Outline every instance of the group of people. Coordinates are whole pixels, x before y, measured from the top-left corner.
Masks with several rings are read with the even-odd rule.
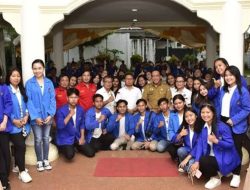
[[[31,129],[34,133],[35,149],[37,160],[37,169],[40,173],[45,170],[51,170],[52,166],[48,159],[51,126],[55,125],[52,129],[55,133],[54,139],[60,153],[68,160],[73,160],[76,151],[88,157],[94,157],[99,150],[148,150],[154,152],[169,152],[173,162],[177,163],[179,172],[186,172],[193,176],[201,174],[210,180],[204,186],[210,190],[221,184],[221,178],[232,173],[231,187],[239,187],[242,155],[242,146],[250,147],[250,141],[246,134],[248,127],[248,116],[250,112],[250,107],[248,103],[250,99],[246,81],[242,76],[237,67],[229,65],[225,58],[219,58],[214,61],[214,72],[200,68],[196,68],[186,76],[184,72],[171,72],[171,68],[166,69],[167,73],[163,74],[159,68],[153,68],[149,71],[141,71],[135,79],[132,73],[124,73],[123,77],[110,75],[108,71],[104,70],[98,75],[92,76],[93,71],[85,69],[79,78],[62,73],[59,78],[59,86],[54,89],[53,81],[44,76],[45,66],[42,60],[33,60],[32,67],[34,76],[27,81],[24,88],[20,71],[14,68],[8,73],[5,83],[0,85],[0,147],[0,179],[4,188],[8,190],[9,184],[8,178],[10,171],[10,153],[9,142],[13,143],[12,153],[14,157],[13,171],[18,173],[21,180],[26,183],[31,182],[32,178],[25,167],[25,140]]]

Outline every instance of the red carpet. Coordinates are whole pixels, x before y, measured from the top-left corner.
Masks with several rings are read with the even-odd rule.
[[[178,175],[177,168],[175,164],[170,158],[100,158],[98,160],[94,175],[94,176],[99,177],[177,177]]]

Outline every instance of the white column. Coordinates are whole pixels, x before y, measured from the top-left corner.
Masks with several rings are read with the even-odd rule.
[[[32,64],[33,60],[37,59],[41,59],[44,60],[44,38],[42,34],[41,27],[41,15],[38,4],[38,1],[32,1],[32,3],[28,0],[23,0],[23,3],[21,11],[21,43],[22,65],[22,69],[24,82],[26,82],[29,78],[33,76],[31,63]]]
[[[239,68],[241,73],[243,72],[243,34],[241,31],[242,19],[241,21],[242,13],[242,8],[240,4],[237,0],[227,0],[223,8],[222,26],[221,30],[220,39],[220,57],[223,57],[227,59],[230,65],[234,65],[238,67]]]
[[[127,41],[126,46],[126,50],[127,54],[125,62],[127,64],[127,68],[129,68],[130,70],[131,64],[131,59],[130,59],[132,55],[132,51],[131,46],[132,48],[131,42],[132,42],[130,38],[130,34],[127,34],[126,38],[127,36],[126,43]]]
[[[63,31],[61,30],[57,31],[56,30],[53,36],[53,59],[55,66],[57,70],[57,75],[59,75],[61,71],[61,70],[64,66],[64,62],[63,47]]]
[[[216,48],[217,44],[216,41],[217,43],[216,33],[211,26],[209,26],[207,31],[206,34],[206,62],[207,68],[213,68],[213,63],[217,56]]]

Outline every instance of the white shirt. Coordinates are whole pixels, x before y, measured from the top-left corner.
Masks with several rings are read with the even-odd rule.
[[[74,122],[74,127],[76,127],[76,108],[73,110],[75,110],[75,114],[72,116],[73,124]]]
[[[175,95],[176,89],[175,87],[170,87],[171,94],[173,95],[174,93]],[[172,96],[172,97],[173,97],[174,96]]]
[[[222,88],[224,85],[224,78],[222,77],[220,77],[221,84],[220,88]]]
[[[115,99],[115,95],[113,91],[111,89],[109,92],[103,87],[95,92],[97,93],[95,94],[100,94],[102,95],[104,99],[102,100],[107,101],[112,95]],[[115,101],[113,101],[109,103],[104,106],[105,107],[113,114],[115,111],[114,107],[115,105]]]
[[[140,116],[140,119],[144,121],[142,122],[141,126],[142,124],[141,128],[142,126],[142,131],[144,139],[145,140],[146,140],[145,131],[145,116]]]
[[[128,103],[128,109],[132,109],[136,108],[136,101],[141,98],[142,98],[142,94],[139,88],[133,86],[133,87],[129,89],[126,86],[122,88],[118,91],[115,101],[115,102],[119,101],[121,99],[126,100]]]
[[[183,114],[179,114],[178,112],[179,125],[180,126],[182,124],[183,120]]]
[[[125,127],[125,116],[123,116],[119,121],[119,137],[121,137],[125,135],[126,134]]]
[[[189,126],[189,131],[190,145],[192,149],[192,142],[194,134],[194,132]]]
[[[223,97],[222,100],[222,106],[223,104],[221,111],[221,115],[225,117],[229,117],[230,115],[230,104],[232,96],[237,86],[236,84],[235,86],[234,86],[231,88],[228,87],[229,92],[226,92]]]
[[[187,106],[191,105],[191,100],[192,92],[186,88],[182,89],[181,91],[177,91],[177,88],[175,91],[172,96],[173,97],[178,94],[184,95],[182,96],[185,98],[185,102]]]
[[[99,127],[94,129],[93,136],[95,138],[99,138],[101,136],[102,132],[101,125],[101,121],[99,124]],[[97,113],[96,114],[96,120],[98,120],[101,116],[101,112]]]
[[[21,108],[22,108],[22,96],[19,88],[15,89],[11,84],[10,86],[11,88],[13,93],[16,95],[18,102],[19,105],[21,118],[25,116],[24,115],[23,112]]]
[[[213,147],[213,143],[211,142],[207,139],[207,143],[210,145],[210,151],[209,155],[212,156],[216,156],[214,154]],[[207,128],[208,136],[211,135],[212,131],[212,127],[209,127],[207,123],[206,123],[204,127],[206,127]]]
[[[164,121],[166,126],[167,140],[169,141],[170,140],[169,133],[169,114],[168,116],[164,116],[164,115],[163,113]]]

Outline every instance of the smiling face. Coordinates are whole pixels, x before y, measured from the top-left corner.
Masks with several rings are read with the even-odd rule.
[[[146,82],[144,78],[143,77],[139,77],[138,82],[138,83],[140,87],[144,87],[146,84]]]
[[[191,111],[187,111],[185,114],[185,120],[189,126],[193,126],[195,124],[197,117],[195,113]]]
[[[67,88],[69,84],[69,78],[67,76],[63,76],[60,80],[59,85],[64,88]]]
[[[36,78],[40,78],[43,77],[44,73],[44,67],[41,63],[37,62],[39,63],[34,63],[32,67],[33,73]]]
[[[19,72],[15,70],[11,73],[10,77],[9,81],[10,79],[10,84],[15,87],[17,87],[21,80],[21,76]]]
[[[181,101],[183,100],[177,99],[174,101],[174,108],[179,112],[183,111],[185,107],[185,102]]]
[[[228,85],[229,86],[234,86],[236,83],[236,78],[231,72],[227,70],[225,73],[225,81]]]
[[[117,110],[119,114],[125,114],[127,110],[127,105],[123,102],[121,102],[121,104],[120,102],[118,106],[117,104]]]
[[[207,107],[203,107],[201,110],[201,116],[202,120],[210,125],[211,125],[211,124],[213,120],[214,115],[212,111],[212,110]]]
[[[199,80],[194,80],[193,87],[196,91],[200,91],[199,90],[201,83]]]
[[[206,87],[203,85],[201,85],[200,88],[200,94],[204,97],[206,97],[208,95],[208,91]]]
[[[223,76],[227,66],[220,60],[219,60],[215,62],[215,69],[217,73],[221,76]]]
[[[145,112],[147,107],[145,103],[142,101],[138,104],[137,105],[137,109],[139,112],[140,113],[144,113]]]

